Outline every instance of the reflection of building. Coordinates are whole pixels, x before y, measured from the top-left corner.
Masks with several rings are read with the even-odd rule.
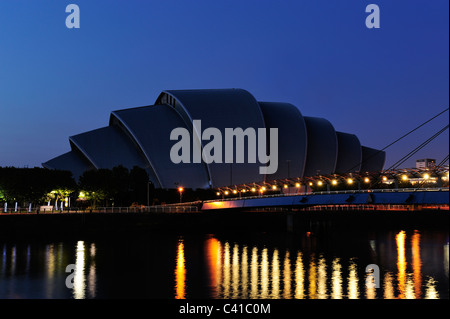
[[[135,165],[146,169],[152,183],[157,187],[174,189],[177,184],[190,188],[220,187],[282,178],[312,176],[319,172],[323,175],[339,173],[380,171],[384,167],[385,152],[361,145],[356,135],[336,131],[327,119],[303,116],[297,107],[291,104],[275,102],[259,102],[247,91],[240,89],[222,89],[220,90],[172,90],[162,92],[154,105],[114,111],[110,114],[109,126],[76,135],[69,138],[71,151],[57,157],[42,164],[46,168],[70,170],[77,179],[85,170],[104,168],[108,169],[121,165],[130,169]],[[216,128],[224,137],[226,130],[240,128],[244,130],[253,129],[259,133],[259,129],[266,129],[266,142],[270,141],[270,128],[278,128],[278,170],[273,174],[265,176],[259,173],[262,163],[250,161],[246,156],[243,163],[239,163],[233,158],[234,163],[224,162],[205,163],[199,155],[215,136],[204,135],[206,128]],[[192,138],[191,153],[191,162],[173,163],[170,157],[171,150],[176,141],[170,139],[171,133],[176,128],[186,129]],[[201,129],[194,125],[195,120],[201,120]],[[225,143],[221,143],[222,154],[226,154]],[[235,158],[238,143],[234,143],[233,153]],[[195,153],[198,161],[194,160]]]
[[[435,159],[431,159],[428,158],[424,159],[420,159],[416,160],[416,168],[421,169],[434,168],[436,165],[436,161]]]

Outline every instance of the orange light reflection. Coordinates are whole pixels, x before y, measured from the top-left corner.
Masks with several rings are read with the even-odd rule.
[[[414,288],[415,298],[421,298],[422,277],[421,272],[421,265],[422,265],[420,253],[420,235],[419,231],[415,230],[411,240],[412,248],[412,262],[413,272]]]
[[[405,255],[405,242],[406,236],[405,231],[401,231],[396,235],[397,251],[398,256],[397,265],[398,270],[397,277],[399,294],[398,298],[400,299],[404,299],[405,297],[406,279],[406,267],[407,265]]]
[[[184,247],[183,240],[178,241],[177,260],[177,264],[175,272],[176,282],[176,294],[175,298],[178,299],[185,299],[186,297],[185,287],[186,285],[186,271],[185,266]]]

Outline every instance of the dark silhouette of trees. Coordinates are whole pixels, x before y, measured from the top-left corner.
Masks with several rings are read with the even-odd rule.
[[[83,173],[79,180],[79,187],[85,198],[90,201],[91,206],[103,205],[104,206],[128,206],[134,203],[138,203],[142,205],[146,204],[147,196],[147,191],[148,175],[145,170],[136,166],[130,170],[120,165],[111,170],[107,169],[90,170]]]
[[[58,203],[70,197],[70,206],[87,206],[94,207],[103,206],[108,207],[113,206],[120,207],[147,205],[158,205],[168,203],[179,203],[180,195],[175,184],[173,189],[158,189],[149,180],[149,176],[145,169],[135,166],[130,170],[120,165],[111,169],[102,169],[85,171],[79,179],[77,184],[70,171],[53,170],[42,168],[28,168],[0,167],[0,203],[8,202],[10,205],[17,201],[21,206],[30,203],[37,205],[45,204],[50,200],[52,204],[58,201]],[[186,188],[183,192],[183,202],[203,200],[215,198],[215,192],[210,189],[200,189],[194,190]]]
[[[52,170],[37,167],[31,168],[0,167],[0,201],[7,202],[32,203],[39,203],[46,200],[50,192],[54,191],[54,196],[62,197],[75,191],[77,186],[72,176],[72,173],[68,171]]]

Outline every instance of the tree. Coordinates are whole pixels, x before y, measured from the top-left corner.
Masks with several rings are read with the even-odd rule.
[[[129,173],[128,169],[121,165],[112,168],[112,197],[114,198],[114,202],[119,206],[127,205],[129,192]]]
[[[147,202],[147,196],[152,200],[154,196],[154,187],[153,183],[149,183],[149,177],[145,169],[141,168],[135,165],[131,170],[129,176],[129,182],[130,200],[133,204],[136,202],[142,204]]]
[[[79,185],[80,189],[85,195],[86,199],[91,200],[91,206],[96,207],[98,202],[103,201],[112,197],[114,193],[113,182],[113,178],[112,171],[107,169],[99,169],[97,170],[91,170],[85,171],[79,179]]]

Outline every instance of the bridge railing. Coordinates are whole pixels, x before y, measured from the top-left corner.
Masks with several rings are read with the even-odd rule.
[[[388,189],[375,189],[353,190],[329,191],[314,192],[306,193],[295,193],[277,194],[267,195],[247,196],[241,197],[223,198],[212,200],[203,201],[206,203],[210,202],[225,201],[231,201],[251,199],[280,197],[297,196],[325,195],[330,194],[346,194],[369,193],[380,192],[385,193],[408,192],[421,192],[428,191],[426,192],[435,191],[437,192],[442,191],[449,191],[449,187],[439,187],[435,188],[410,188]]]
[[[25,213],[32,214],[41,213],[45,214],[58,213],[139,213],[144,212],[167,213],[194,212],[198,212],[198,206],[178,205],[159,205],[157,206],[127,207],[105,207],[87,208],[67,207],[62,209],[64,210],[51,208],[33,207],[30,211],[28,207],[24,208],[18,207],[17,210],[14,208],[7,208],[6,213],[4,209],[0,209],[0,214],[27,214]]]
[[[415,207],[411,207],[410,205],[392,204],[379,204],[375,205],[371,204],[364,204],[360,205],[319,205],[303,207],[298,209],[300,211],[316,211],[320,212],[327,211],[421,211],[426,210],[449,211],[449,205],[434,205],[430,204],[426,205],[419,205]],[[287,207],[259,207],[254,209],[254,211],[271,212],[289,212],[293,208]]]

